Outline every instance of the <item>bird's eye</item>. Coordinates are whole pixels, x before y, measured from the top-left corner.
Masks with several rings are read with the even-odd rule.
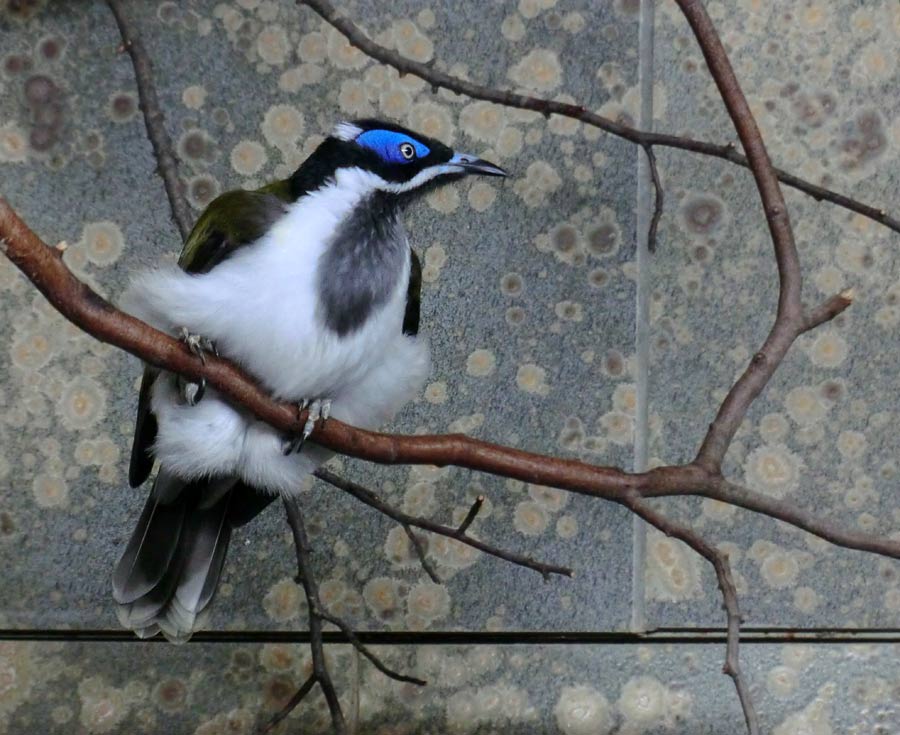
[[[416,154],[414,146],[407,142],[405,142],[399,145],[399,150],[404,159],[408,160],[412,160]]]

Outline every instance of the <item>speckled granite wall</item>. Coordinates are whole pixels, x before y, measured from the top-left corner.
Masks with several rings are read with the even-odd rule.
[[[369,62],[308,11],[286,0],[159,2],[128,2],[154,60],[158,90],[196,212],[226,188],[253,186],[290,171],[340,118],[373,115],[393,119],[510,168],[511,180],[466,182],[431,196],[408,214],[408,229],[425,262],[423,319],[433,343],[434,369],[424,393],[393,425],[401,431],[461,431],[520,447],[631,467],[635,433],[650,440],[650,463],[689,458],[722,394],[765,334],[774,306],[774,268],[751,177],[736,167],[678,153],[659,153],[667,200],[657,254],[640,270],[636,261],[637,156],[633,147],[572,122],[465,101]],[[366,630],[595,632],[722,625],[720,602],[711,573],[684,548],[653,533],[636,545],[631,517],[616,507],[456,470],[374,468],[348,459],[335,465],[413,512],[458,521],[478,493],[488,499],[473,529],[479,536],[576,569],[576,579],[542,583],[538,576],[438,539],[428,550],[446,585],[430,584],[394,525],[326,486],[313,485],[307,497],[326,605]],[[0,629],[116,629],[108,577],[144,498],[124,480],[139,365],[70,328],[3,260],[0,283]],[[132,70],[104,2],[2,1],[0,8],[0,190],[48,242],[66,240],[68,265],[103,293],[115,298],[133,269],[176,256],[179,247],[137,105]],[[888,534],[898,529],[896,416],[896,235],[835,208],[788,193],[811,300],[851,285],[858,299],[846,316],[802,340],[744,426],[729,457],[729,471],[757,489],[791,498],[851,525]],[[423,694],[392,686],[344,650],[335,653],[343,692],[368,732],[514,732],[731,733],[740,729],[736,697],[720,671],[721,645],[397,648],[388,655],[425,673],[434,685]],[[729,0],[709,4],[777,162],[877,205],[891,207],[900,141],[896,93],[900,10],[895,2],[834,2]],[[141,644],[0,642],[0,732],[243,732],[282,698],[307,660],[302,647],[206,643],[180,648]],[[639,0],[547,0],[454,4],[362,0],[344,5],[379,41],[477,80],[572,100],[635,124],[640,109]],[[900,586],[897,565],[833,549],[807,536],[714,503],[681,500],[671,510],[729,548],[749,626],[900,628]],[[746,666],[765,720],[779,734],[900,730],[896,647],[798,646],[746,646]],[[235,538],[211,623],[215,630],[283,631],[304,625],[288,533],[277,506]],[[689,31],[671,2],[657,2],[653,99],[656,128],[724,142],[734,136]],[[646,361],[634,355],[637,285],[650,290],[651,353]],[[636,384],[649,376],[650,422],[636,426]],[[320,711],[300,715],[314,732]]]

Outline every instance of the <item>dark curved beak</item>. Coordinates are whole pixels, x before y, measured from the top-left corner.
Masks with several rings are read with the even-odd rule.
[[[473,174],[505,177],[509,175],[505,170],[494,164],[484,160],[468,154],[456,153],[447,163],[460,172],[466,174]]]

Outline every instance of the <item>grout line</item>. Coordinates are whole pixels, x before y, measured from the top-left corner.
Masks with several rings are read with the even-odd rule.
[[[359,639],[368,645],[504,645],[527,644],[563,645],[580,644],[627,645],[718,644],[726,642],[726,630],[721,628],[665,628],[646,633],[616,632],[479,632],[457,631],[411,632],[375,631],[356,633]],[[742,630],[741,642],[753,644],[846,644],[879,643],[900,645],[900,629],[829,629],[752,628]],[[165,640],[159,637],[143,640],[124,630],[23,630],[0,630],[0,641],[165,644]],[[195,633],[190,642],[197,644],[225,644],[306,643],[309,639],[308,631],[211,631]],[[324,637],[327,643],[348,643],[344,635],[336,631],[326,631]]]
[[[652,214],[652,184],[648,162],[644,150],[637,146],[636,241],[637,273],[635,326],[636,394],[635,439],[633,469],[637,472],[646,470],[648,463],[649,426],[649,308],[651,255],[648,248],[648,232]],[[653,121],[652,97],[653,93],[654,0],[641,0],[639,28],[639,62],[638,69],[641,103],[638,127],[642,130],[651,130]],[[632,604],[631,627],[632,631],[643,631],[647,628],[644,572],[646,557],[646,523],[635,515],[633,521],[632,566]]]

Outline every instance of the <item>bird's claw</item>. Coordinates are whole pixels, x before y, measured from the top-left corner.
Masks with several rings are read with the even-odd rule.
[[[301,433],[287,440],[284,445],[283,450],[284,455],[299,453],[303,445],[315,428],[317,421],[321,419],[323,423],[329,418],[331,410],[331,399],[317,399],[310,401],[305,399],[298,404],[298,413],[308,408],[308,416]]]
[[[180,332],[180,338],[187,345],[191,352],[199,358],[202,364],[206,364],[206,353],[209,352],[218,357],[218,352],[214,341],[198,334],[191,333],[187,327],[181,327]],[[199,382],[184,381],[179,377],[179,386],[182,397],[189,406],[194,406],[201,401],[205,393],[207,382],[205,378],[201,378]]]
[[[206,353],[211,353],[218,357],[218,352],[214,341],[201,335],[197,334],[191,333],[187,327],[181,327],[180,332],[180,338],[188,347],[192,353],[200,359],[202,364],[206,365]]]

